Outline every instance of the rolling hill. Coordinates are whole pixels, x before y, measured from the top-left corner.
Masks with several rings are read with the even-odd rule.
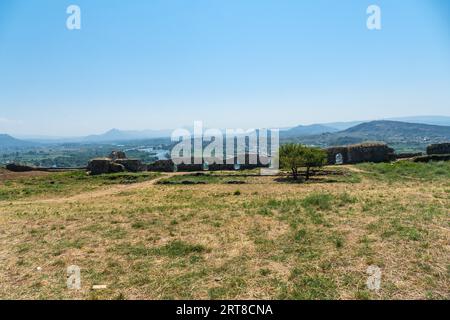
[[[129,141],[134,140],[149,139],[166,137],[170,137],[172,130],[153,130],[131,131],[115,129],[112,129],[103,134],[97,135],[91,135],[80,139],[80,142],[108,142]]]
[[[0,150],[18,148],[29,147],[34,145],[34,143],[27,141],[17,139],[7,134],[0,134]]]
[[[298,126],[285,131],[283,131],[280,133],[282,137],[294,137],[307,136],[321,134],[326,133],[330,133],[339,131],[338,129],[323,125],[319,124],[315,124],[311,125],[304,125],[306,126],[300,125]]]
[[[442,126],[450,126],[450,116],[411,116],[409,117],[398,117],[382,119],[378,119],[377,121],[394,121],[412,123],[433,125]],[[358,121],[340,122],[324,123],[320,125],[330,128],[336,129],[339,131],[345,130],[363,123],[374,121],[375,120],[367,120],[363,121]]]
[[[323,146],[344,145],[369,141],[380,141],[385,142],[397,149],[420,150],[424,150],[428,144],[445,142],[450,141],[450,126],[441,126],[394,121],[382,120],[362,123],[342,131],[317,135],[296,138],[293,140],[311,145]]]

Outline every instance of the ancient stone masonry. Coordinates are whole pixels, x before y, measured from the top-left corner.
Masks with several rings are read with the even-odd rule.
[[[421,152],[417,152],[415,153],[397,153],[396,155],[396,159],[408,159],[416,157],[423,156],[423,153]]]
[[[450,142],[448,143],[432,144],[427,147],[427,154],[429,155],[446,154],[450,154]]]
[[[118,159],[114,161],[116,164],[120,164],[123,165],[126,170],[132,172],[138,172],[147,171],[147,165],[143,164],[140,160],[134,159],[125,159],[121,158],[123,159]]]
[[[173,160],[159,160],[147,165],[147,171],[164,172],[171,172],[175,171],[175,167],[173,162],[171,161]]]
[[[110,159],[114,161],[120,159],[127,159],[126,154],[122,151],[112,151],[109,157]]]
[[[90,160],[87,167],[87,171],[92,175],[111,173],[124,172],[124,171],[137,172],[146,171],[148,167],[139,160],[135,159],[127,159],[125,153],[121,151],[113,151],[108,158],[102,158],[94,159]]]
[[[261,164],[261,162],[268,162],[268,160],[259,156],[256,164],[249,164],[249,157],[247,154],[245,160],[246,164],[242,164],[236,165],[239,163],[237,158],[233,159],[233,164],[222,163],[214,163],[208,164],[204,161],[200,164],[195,164],[195,159],[192,159],[191,164],[180,164],[176,166],[175,165],[172,160],[159,160],[147,165],[147,171],[166,172],[174,172],[172,171],[187,172],[201,171],[208,170],[206,171],[237,170],[242,170],[260,168],[269,166]]]
[[[33,171],[37,169],[34,167],[22,165],[14,163],[11,163],[6,165],[6,169],[15,172],[24,172]]]
[[[328,164],[353,164],[365,162],[387,162],[395,160],[394,150],[383,143],[364,143],[362,144],[358,144],[346,146],[334,147],[326,149],[328,156]]]
[[[424,162],[437,161],[450,161],[450,154],[431,154],[433,155],[428,155],[420,156],[412,158],[413,161],[416,162]]]
[[[124,172],[126,168],[122,165],[116,163],[109,158],[100,158],[98,159],[94,159],[90,160],[87,167],[87,171],[92,175],[111,173]]]

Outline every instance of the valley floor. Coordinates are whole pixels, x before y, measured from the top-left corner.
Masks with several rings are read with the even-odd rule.
[[[5,299],[433,299],[450,299],[450,167],[449,163],[429,164],[394,164],[366,165],[326,168],[328,174],[315,176],[311,182],[295,184],[284,178],[219,173],[207,175],[135,174],[88,177],[82,172],[50,174],[35,176],[0,176],[0,298]],[[71,264],[81,267],[81,290],[70,290],[66,286],[67,269]],[[367,290],[368,266],[378,266],[381,270],[381,287],[379,291]],[[92,290],[92,285],[107,285],[106,289]]]

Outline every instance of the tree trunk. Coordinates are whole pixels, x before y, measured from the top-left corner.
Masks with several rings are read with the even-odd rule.
[[[306,176],[305,180],[309,180],[310,174],[310,167],[307,167],[306,170]]]
[[[292,168],[292,171],[293,179],[296,180],[298,179],[298,173],[296,168]]]

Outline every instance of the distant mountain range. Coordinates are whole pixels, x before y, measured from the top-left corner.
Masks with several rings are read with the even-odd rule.
[[[395,118],[395,120],[339,122],[322,124],[304,125],[280,130],[280,138],[284,141],[296,141],[308,144],[322,146],[351,144],[369,140],[374,141],[382,141],[393,144],[408,144],[422,147],[428,143],[450,141],[450,117],[436,116],[422,116],[420,117],[411,117]],[[86,137],[24,140],[18,139],[6,134],[0,134],[0,149],[21,148],[45,144],[78,143],[113,143],[170,137],[172,130],[148,130],[136,131],[113,129],[102,134],[85,136]]]
[[[319,124],[314,124],[312,125],[308,125],[304,126],[302,125],[289,129],[285,131],[281,131],[281,135],[284,137],[292,137],[307,136],[320,134],[327,133],[331,133],[336,132],[341,130],[338,129],[330,126]]]
[[[17,139],[7,134],[0,134],[0,149],[7,149],[21,147],[29,147],[35,145],[35,143],[27,141]]]
[[[410,117],[398,117],[382,119],[378,119],[377,121],[381,121],[383,120],[404,122],[411,123],[426,124],[433,125],[446,126],[450,126],[450,116],[412,116]],[[338,122],[319,124],[325,127],[335,129],[338,131],[342,131],[360,124],[375,121],[373,120],[366,120],[362,121]]]
[[[294,138],[294,139],[281,135],[282,139],[287,140],[292,140],[306,144],[322,146],[328,146],[345,145],[364,142],[365,141],[378,141],[385,142],[399,149],[405,149],[409,148],[418,149],[423,149],[429,144],[450,141],[450,126],[442,126],[395,121],[382,120],[362,123],[342,131],[330,133],[324,133],[317,135],[312,135]]]
[[[102,142],[121,141],[125,141],[146,139],[161,138],[166,137],[170,137],[172,130],[153,130],[131,131],[125,131],[117,129],[112,129],[103,134],[97,135],[91,135],[80,139],[80,142]]]

